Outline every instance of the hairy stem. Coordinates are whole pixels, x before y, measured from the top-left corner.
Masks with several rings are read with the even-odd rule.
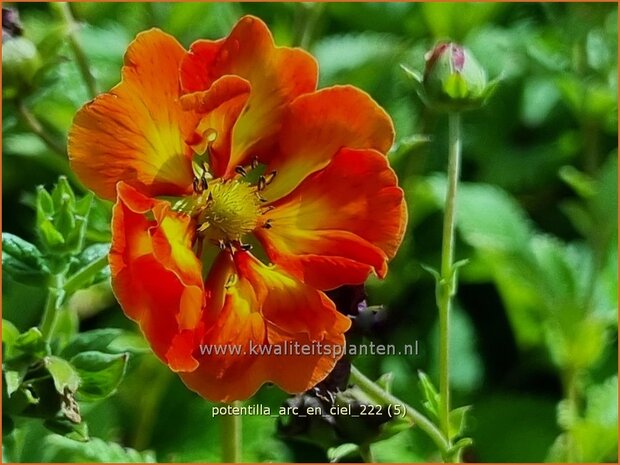
[[[88,92],[90,98],[92,99],[98,94],[96,81],[91,71],[87,56],[82,47],[77,35],[78,24],[76,22],[70,4],[65,2],[63,2],[58,4],[58,8],[63,20],[69,29],[68,42],[76,59],[76,63]]]
[[[49,286],[47,299],[40,327],[43,337],[46,342],[50,341],[52,337],[56,323],[57,317],[62,303],[64,292],[63,288],[64,280],[64,276],[61,274],[51,276],[51,281]]]
[[[423,414],[411,406],[386,391],[359,371],[356,367],[352,366],[350,380],[372,398],[383,403],[394,406],[398,405],[405,409],[405,416],[430,437],[444,456],[448,453],[450,447],[447,439],[437,427]]]
[[[107,254],[92,262],[70,277],[64,284],[64,291],[69,295],[80,289],[94,276],[102,270],[108,265],[108,257]]]
[[[450,438],[449,425],[450,401],[449,351],[450,331],[450,316],[452,304],[452,298],[456,289],[455,281],[454,256],[455,228],[457,196],[461,159],[461,125],[460,114],[452,112],[449,116],[449,152],[448,185],[446,196],[442,241],[442,248],[441,275],[438,304],[439,310],[440,350],[439,364],[440,378],[439,387],[440,393],[439,418],[442,431],[446,438]]]
[[[370,444],[364,444],[366,445],[361,445],[359,448],[360,454],[365,463],[375,463],[374,455],[373,455]]]
[[[22,120],[29,130],[33,133],[52,151],[64,157],[66,156],[66,152],[65,147],[58,142],[51,134],[49,134],[41,123],[36,117],[26,106],[23,102],[18,102],[17,105],[19,114]]]

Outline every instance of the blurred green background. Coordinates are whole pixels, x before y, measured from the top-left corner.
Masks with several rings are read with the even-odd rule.
[[[406,345],[418,339],[421,352],[417,357],[365,357],[355,362],[371,378],[393,371],[395,395],[419,407],[418,369],[437,377],[437,323],[433,279],[421,266],[439,264],[447,143],[447,119],[425,109],[399,64],[422,71],[425,53],[438,39],[454,39],[467,45],[492,78],[501,76],[502,82],[486,108],[464,115],[464,160],[458,224],[457,259],[471,259],[462,270],[452,331],[454,405],[473,405],[466,427],[475,444],[465,452],[465,460],[501,462],[564,461],[571,446],[579,453],[572,460],[617,461],[617,8],[616,4],[487,3],[467,4],[435,3],[75,3],[71,7],[77,26],[48,4],[13,4],[20,14],[25,36],[36,45],[38,57],[27,71],[3,65],[2,178],[3,230],[33,241],[35,186],[53,184],[61,173],[71,177],[65,153],[65,136],[77,109],[90,98],[69,40],[80,41],[100,93],[118,82],[123,53],[137,32],[155,26],[175,35],[185,47],[198,38],[222,38],[242,14],[255,14],[268,23],[278,45],[302,45],[320,62],[320,86],[349,83],[368,91],[393,117],[398,135],[390,158],[408,199],[410,219],[406,239],[384,282],[373,280],[368,284],[369,304],[385,304],[388,312],[373,340]],[[96,443],[82,444],[46,432],[40,425],[29,423],[5,444],[4,458],[9,461],[219,461],[219,430],[209,403],[187,390],[178,378],[147,352],[132,356],[126,378],[115,396],[82,409]],[[326,461],[326,452],[318,446],[278,437],[273,419],[247,416],[243,421],[245,461]],[[105,282],[75,295],[69,307],[79,315],[81,330],[109,327],[136,329],[122,314]],[[39,322],[46,290],[19,285],[3,275],[3,317],[23,330]],[[372,447],[378,461],[415,462],[439,459],[427,438],[414,427]],[[87,236],[92,243],[108,241],[109,205],[99,202]],[[264,386],[252,402],[278,407],[287,396],[274,388]],[[128,457],[114,443],[148,452]]]

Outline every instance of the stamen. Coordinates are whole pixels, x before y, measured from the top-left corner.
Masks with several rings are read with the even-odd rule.
[[[243,177],[247,176],[247,173],[244,167],[240,165],[235,168],[235,170],[236,172]]]
[[[275,178],[277,174],[277,171],[275,170],[264,177],[265,181],[265,185],[269,185]]]
[[[203,174],[200,179],[200,186],[203,191],[208,189],[208,182],[206,176]]]
[[[199,225],[197,231],[212,242],[221,246],[236,241],[240,241],[244,235],[251,232],[258,226],[261,213],[259,200],[256,194],[256,188],[245,182],[234,180],[225,181],[215,180],[205,185],[205,189],[194,199],[193,213]]]
[[[261,175],[258,180],[258,184],[257,187],[258,191],[263,191],[266,186],[266,181],[265,177]]]

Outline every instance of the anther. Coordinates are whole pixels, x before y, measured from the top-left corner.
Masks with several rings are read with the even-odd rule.
[[[254,157],[251,162],[251,167],[252,169],[256,169],[258,167],[259,163],[259,161],[257,157]]]
[[[277,174],[277,171],[274,170],[265,177],[265,185],[269,185],[275,178]]]
[[[200,186],[202,190],[203,191],[208,189],[208,182],[205,174],[203,172],[203,174],[200,179]]]
[[[252,245],[250,244],[239,244],[240,249],[244,251],[248,251],[252,249]]]
[[[265,229],[269,229],[272,228],[273,225],[271,224],[272,220],[273,219],[267,219],[263,225],[261,226]]]
[[[200,180],[198,178],[194,178],[193,181],[193,189],[195,193],[201,193],[204,189],[202,188]]]
[[[258,184],[257,187],[258,191],[261,191],[267,186],[265,177],[261,175],[258,180]]]
[[[236,167],[235,170],[238,174],[244,177],[248,174],[247,173],[244,167],[240,165]]]

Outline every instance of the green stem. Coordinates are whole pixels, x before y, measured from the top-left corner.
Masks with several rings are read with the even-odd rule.
[[[438,302],[439,310],[440,352],[439,362],[440,378],[439,386],[440,394],[440,405],[439,418],[442,431],[445,437],[449,439],[450,386],[449,367],[450,316],[453,296],[456,290],[454,263],[454,251],[457,193],[461,159],[461,122],[459,113],[451,113],[449,117],[449,152],[448,185],[446,197],[444,221],[443,226],[442,249],[441,276],[440,289]]]
[[[106,254],[86,266],[69,278],[64,285],[64,291],[69,295],[82,288],[84,284],[90,281],[90,279],[98,273],[108,265],[108,256]]]
[[[361,456],[365,463],[375,463],[374,455],[373,455],[370,444],[364,444],[359,447],[360,456]]]
[[[573,415],[578,416],[580,413],[579,396],[577,380],[578,371],[573,367],[569,367],[564,369],[563,378],[564,398],[568,405],[572,416]],[[572,432],[570,430],[567,435],[567,442],[566,446],[567,452],[567,462],[573,463],[579,461],[575,438]]]
[[[63,2],[58,4],[58,9],[64,22],[67,26],[69,31],[68,38],[68,42],[75,56],[76,62],[91,99],[95,97],[98,93],[97,88],[96,81],[90,69],[87,56],[82,47],[77,35],[78,24],[76,22],[72,12],[69,3]]]
[[[63,288],[64,276],[61,274],[51,276],[51,281],[49,286],[47,299],[40,327],[43,337],[46,342],[50,341],[54,331],[58,314],[62,303],[64,292]]]
[[[225,415],[221,417],[221,435],[222,457],[222,462],[227,463],[241,463],[242,447],[242,420],[240,415]],[[237,401],[232,405],[237,406],[241,404]]]
[[[36,117],[26,106],[23,102],[18,102],[17,106],[20,117],[29,130],[33,133],[52,151],[60,155],[64,158],[66,155],[65,147],[58,143],[54,137],[47,132],[41,123]]]
[[[367,394],[371,397],[385,404],[394,406],[398,405],[405,409],[405,416],[422,430],[437,446],[444,457],[449,453],[450,445],[446,438],[438,428],[423,414],[414,408],[386,391],[359,371],[356,367],[352,366],[351,371],[350,380]]]
[[[304,3],[306,4],[298,3],[298,9],[301,13],[301,19],[302,25],[299,27],[297,35],[293,42],[295,45],[305,49],[308,49],[312,43],[316,27],[324,9],[324,3]]]

